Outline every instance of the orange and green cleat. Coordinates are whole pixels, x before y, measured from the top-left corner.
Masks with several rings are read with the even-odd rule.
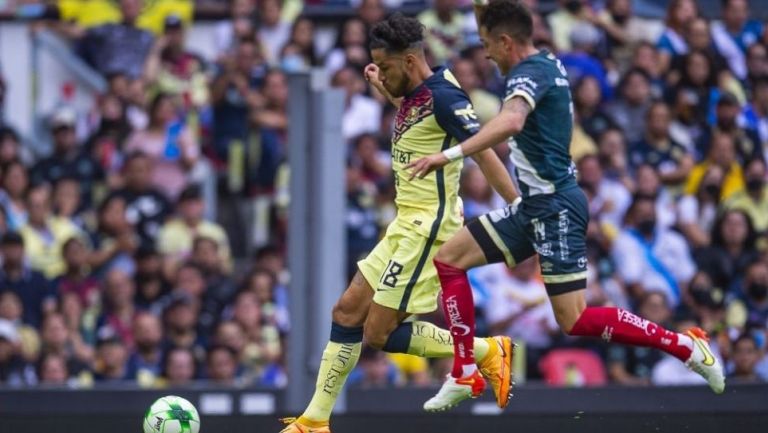
[[[514,345],[510,337],[504,336],[486,337],[485,339],[489,345],[489,350],[485,357],[478,364],[481,374],[491,386],[494,392],[497,404],[499,408],[504,408],[508,405],[512,392],[513,380],[512,364],[514,353]]]
[[[287,426],[279,433],[332,433],[328,425],[316,426],[312,426],[306,425],[298,420],[300,419],[293,417],[288,418],[283,418],[279,420]]]

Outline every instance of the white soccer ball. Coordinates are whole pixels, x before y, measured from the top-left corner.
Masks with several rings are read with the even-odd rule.
[[[144,418],[143,429],[144,433],[198,433],[200,428],[200,418],[195,406],[185,399],[177,396],[164,396],[155,401],[147,411]]]

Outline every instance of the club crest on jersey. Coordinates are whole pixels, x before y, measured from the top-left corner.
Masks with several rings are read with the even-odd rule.
[[[431,92],[428,88],[424,87],[418,93],[404,100],[396,117],[393,138],[393,142],[397,142],[404,133],[410,128],[433,113],[433,100]]]

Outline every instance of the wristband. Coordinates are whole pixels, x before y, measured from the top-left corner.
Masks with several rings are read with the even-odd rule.
[[[464,155],[461,145],[456,145],[442,152],[447,159],[452,162],[461,159],[463,159]]]
[[[521,196],[517,196],[509,206],[515,212],[522,201],[522,197]]]
[[[477,6],[484,6],[488,4],[488,0],[473,0],[473,4]]]

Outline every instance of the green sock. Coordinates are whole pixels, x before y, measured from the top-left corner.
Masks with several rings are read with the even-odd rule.
[[[409,354],[429,358],[445,358],[454,356],[454,349],[452,336],[448,330],[440,328],[429,322],[416,321],[412,323],[412,332],[409,346],[407,352]],[[484,339],[475,337],[474,340],[474,353],[477,363],[484,358],[488,352],[489,348],[488,344]]]
[[[361,351],[362,343],[340,343],[329,341],[323,353],[314,394],[310,403],[301,417],[304,425],[327,423],[339,394],[349,374],[357,364]]]

